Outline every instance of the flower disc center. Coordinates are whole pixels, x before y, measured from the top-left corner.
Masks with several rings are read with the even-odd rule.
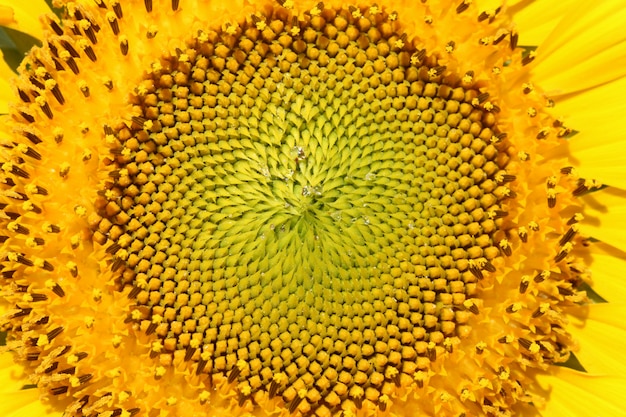
[[[500,252],[493,242],[502,210],[505,157],[494,145],[501,137],[492,114],[479,107],[483,99],[477,89],[459,86],[459,76],[444,77],[436,58],[411,48],[383,13],[357,19],[345,10],[327,10],[305,22],[277,13],[270,22],[209,32],[187,50],[157,62],[138,88],[136,101],[142,115],[112,132],[120,140],[115,183],[108,192],[122,201],[106,205],[114,269],[124,266],[121,283],[130,285],[137,305],[132,317],[148,333],[158,337],[153,353],[191,362],[197,373],[238,382],[242,401],[259,391],[280,396],[295,410],[304,401],[312,409],[339,407],[347,397],[359,406],[365,398],[385,408],[387,393],[413,379],[469,331],[467,323],[478,280]]]

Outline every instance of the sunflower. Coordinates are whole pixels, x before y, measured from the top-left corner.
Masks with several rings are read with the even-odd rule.
[[[624,347],[626,244],[623,217],[626,200],[623,115],[626,67],[626,2],[493,0],[349,1],[271,0],[57,0],[54,14],[42,0],[20,6],[0,0],[3,48],[7,61],[0,70],[1,149],[0,322],[5,332],[1,347],[2,415],[67,416],[481,416],[626,415],[619,401],[626,389]],[[14,69],[9,58],[38,42]]]

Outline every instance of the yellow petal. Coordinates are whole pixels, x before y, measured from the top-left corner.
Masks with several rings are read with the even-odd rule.
[[[36,389],[27,389],[9,393],[0,393],[0,414],[4,417],[23,417],[30,416],[37,417],[41,416],[50,417],[61,417],[63,413],[52,410],[47,406],[43,405],[39,399],[39,391]]]
[[[578,0],[563,0],[556,2],[549,0],[541,0],[532,2],[519,1],[515,4],[509,6],[507,12],[512,15],[518,31],[520,45],[530,45],[534,46],[542,44],[566,13]]]
[[[0,381],[3,381],[0,385],[0,393],[15,392],[19,390],[28,382],[27,377],[24,373],[24,367],[15,364],[10,353],[4,353],[0,355]]]
[[[14,0],[0,0],[0,24],[19,30],[39,39],[43,38],[42,26],[39,20],[40,15],[52,13],[45,0],[31,0],[23,2],[17,2]],[[13,9],[12,19],[9,21],[10,11],[7,9]],[[6,22],[2,22],[3,17]]]
[[[590,261],[589,263],[592,275],[593,289],[606,300],[610,302],[624,301],[626,298],[626,277],[622,271],[626,271],[626,252],[617,249],[603,242],[598,242],[589,246],[590,252]]]
[[[613,82],[585,91],[563,96],[552,97],[556,102],[553,113],[557,116],[562,116],[567,126],[581,132],[570,139],[570,148],[576,160],[575,165],[583,178],[592,178],[606,184],[626,189],[626,155],[623,151],[626,135],[626,129],[622,121],[626,110],[626,103],[623,97],[623,93],[626,89],[626,76]]]
[[[610,187],[600,191],[591,193],[581,197],[585,204],[584,214],[585,218],[581,223],[581,231],[584,235],[593,237],[616,247],[617,248],[626,248],[626,223],[623,218],[626,218],[626,191]]]
[[[620,0],[601,2],[588,0],[576,4],[554,29],[537,51],[537,57],[533,71],[533,77],[537,84],[542,86],[545,91],[564,93],[579,91],[618,79],[626,73],[626,33],[623,29],[623,23],[626,19],[626,1]]]
[[[572,325],[568,327],[568,330],[580,344],[580,350],[575,354],[585,369],[591,374],[626,375],[626,358],[623,353],[626,342],[626,323],[624,319],[626,315],[626,304],[603,303],[590,305],[583,308],[578,308],[569,315]]]
[[[585,417],[621,417],[626,416],[626,411],[623,406],[623,397],[626,390],[626,379],[622,376],[595,376],[579,372],[563,367],[552,367],[550,374],[537,376],[540,385],[549,392],[549,397],[545,403],[545,407],[541,411],[542,417],[562,417],[566,416]]]
[[[9,79],[14,76],[14,74],[6,63],[3,58],[2,52],[0,50],[0,114],[8,114],[8,103],[13,100],[14,100],[14,96]]]

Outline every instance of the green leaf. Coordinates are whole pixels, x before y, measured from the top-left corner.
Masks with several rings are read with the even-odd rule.
[[[37,39],[27,34],[14,29],[4,27],[0,27],[0,48],[8,65],[15,71],[23,59],[26,53],[34,46],[40,46],[41,42]]]

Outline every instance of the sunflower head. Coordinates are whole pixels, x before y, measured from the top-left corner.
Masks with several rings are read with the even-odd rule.
[[[535,380],[554,364],[566,362],[576,345],[567,328],[567,313],[588,300],[581,286],[589,277],[582,265],[588,240],[580,235],[582,204],[578,197],[602,185],[579,175],[567,141],[573,132],[551,113],[555,103],[531,78],[535,49],[518,47],[518,33],[502,8],[479,7],[472,2],[370,3],[267,1],[244,2],[95,0],[63,3],[63,20],[48,14],[43,45],[28,53],[13,84],[17,99],[3,125],[1,210],[3,327],[10,331],[6,347],[53,407],[64,409],[67,416],[252,415],[352,416],[403,415],[416,410],[425,415],[512,415],[526,412],[545,399]]]

